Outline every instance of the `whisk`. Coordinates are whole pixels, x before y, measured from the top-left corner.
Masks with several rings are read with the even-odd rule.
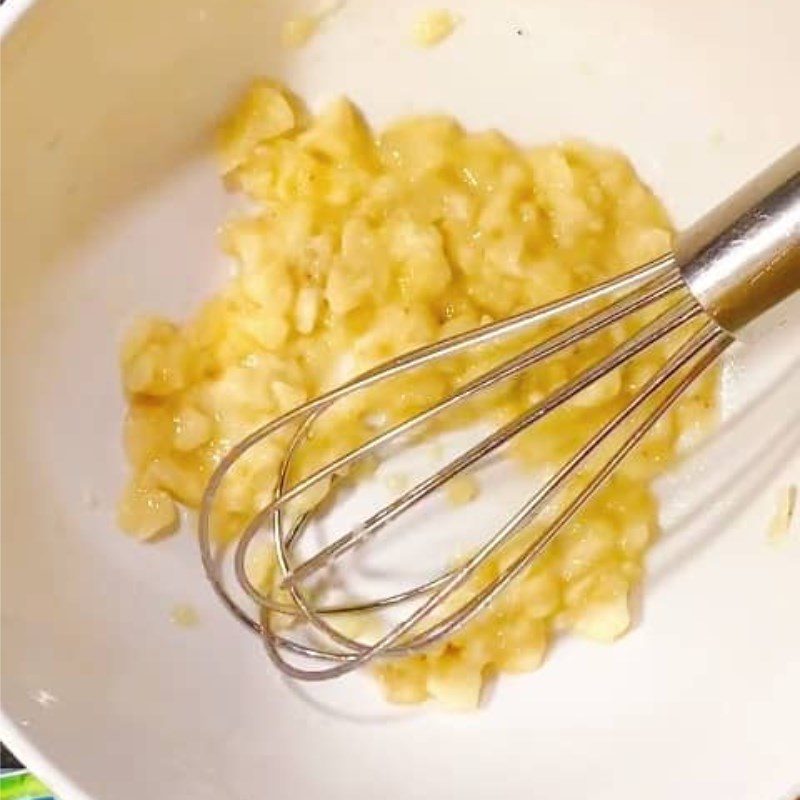
[[[340,676],[374,659],[410,655],[452,635],[489,605],[513,581],[526,571],[614,472],[617,467],[692,384],[737,338],[746,341],[759,330],[786,322],[779,305],[800,287],[800,147],[795,148],[680,236],[674,252],[577,294],[420,348],[386,362],[266,424],[238,443],[219,463],[206,488],[199,515],[199,542],[204,570],[218,596],[238,619],[260,635],[269,657],[282,672],[294,678],[317,681]],[[462,564],[412,588],[362,603],[320,605],[303,584],[313,575],[374,536],[422,500],[609,373],[678,330],[686,332],[681,345],[621,410],[603,425]],[[656,303],[667,307],[604,358],[584,369],[552,392],[306,560],[294,564],[293,550],[315,513],[312,508],[287,525],[286,505],[319,482],[339,475],[364,458],[482,392]],[[605,306],[473,379],[438,404],[386,430],[289,486],[291,460],[321,414],[351,394],[448,356],[519,333],[585,306],[595,309],[600,298],[610,298]],[[253,616],[231,595],[223,579],[220,555],[212,546],[211,528],[215,497],[228,471],[252,448],[280,430],[294,429],[282,463],[273,499],[252,517],[237,541],[233,558],[236,580],[260,611]],[[631,419],[642,418],[545,528],[498,576],[453,610],[443,605],[525,526],[541,517],[547,504],[572,481],[592,456],[602,452]],[[399,606],[415,598],[419,604],[369,645],[344,634],[329,620],[338,614]],[[256,586],[246,570],[246,556],[257,535],[269,522],[286,601]],[[277,613],[299,618],[320,636],[307,642],[279,633],[273,620]]]

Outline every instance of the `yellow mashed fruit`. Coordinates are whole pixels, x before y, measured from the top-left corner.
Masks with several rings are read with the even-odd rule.
[[[458,18],[446,9],[435,9],[422,13],[416,21],[413,28],[413,37],[415,44],[421,47],[431,47],[440,43],[452,34],[459,22]]]
[[[280,33],[280,39],[283,46],[290,49],[297,49],[303,47],[316,35],[319,30],[343,5],[343,0],[332,0],[324,3],[313,13],[301,13],[289,18],[283,23]]]
[[[124,437],[133,476],[118,508],[121,527],[142,539],[157,536],[176,525],[176,503],[197,508],[209,474],[226,451],[254,428],[361,371],[395,355],[578,290],[665,253],[674,236],[663,208],[620,154],[576,141],[525,149],[496,131],[470,132],[445,115],[403,119],[374,135],[351,102],[340,98],[314,117],[278,83],[255,81],[219,132],[219,163],[227,185],[250,198],[250,210],[225,224],[221,242],[235,265],[235,277],[184,324],[153,317],[136,322],[122,346],[121,365],[128,406]],[[642,576],[643,558],[659,527],[652,481],[674,457],[681,434],[704,423],[713,413],[717,376],[710,372],[666,415],[538,561],[478,617],[449,640],[412,657],[380,663],[374,670],[389,700],[412,704],[432,697],[452,708],[475,707],[485,681],[495,674],[538,667],[555,632],[566,629],[600,641],[613,641],[630,627],[629,595]],[[302,475],[375,434],[374,408],[383,410],[387,426],[430,406],[500,360],[518,352],[522,339],[446,359],[373,388],[324,414],[297,456],[294,475]],[[553,470],[633,395],[675,348],[669,340],[653,347],[514,440],[508,452],[525,469]],[[506,422],[632,334],[644,321],[641,313],[493,389],[451,418],[449,424]],[[242,458],[221,488],[215,512],[216,536],[230,540],[271,497],[288,435],[280,434]],[[492,560],[448,605],[452,609],[499,573],[541,529],[541,521]],[[452,503],[468,503],[478,492],[473,479],[462,479],[448,489]],[[325,482],[301,500],[310,507],[331,491]],[[535,336],[548,336],[566,324],[563,320],[544,324]]]
[[[288,19],[284,24],[281,31],[281,41],[284,46],[290,48],[299,48],[307,44],[316,32],[319,26],[320,20],[318,16],[307,14],[302,14]]]

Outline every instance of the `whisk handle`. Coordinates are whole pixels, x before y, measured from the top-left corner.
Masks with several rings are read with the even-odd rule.
[[[676,250],[677,261],[683,277],[692,293],[713,319],[723,328],[739,337],[746,338],[752,322],[800,289],[800,146],[797,146],[692,226],[680,237]],[[780,322],[780,313],[769,316],[776,324]]]

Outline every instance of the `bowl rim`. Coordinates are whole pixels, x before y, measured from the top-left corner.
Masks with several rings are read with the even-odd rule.
[[[28,770],[35,774],[58,796],[66,800],[93,800],[31,742],[23,729],[13,722],[0,701],[0,738],[22,762]],[[0,43],[4,43],[17,24],[32,8],[38,0],[11,0],[8,4],[0,4]]]
[[[13,722],[4,709],[0,708],[0,737],[4,743],[24,765],[26,769],[37,776],[61,800],[95,800],[78,786],[30,741],[24,731]]]
[[[0,5],[0,39],[4,39],[11,31],[16,24],[32,7],[37,0],[9,0],[9,3]]]

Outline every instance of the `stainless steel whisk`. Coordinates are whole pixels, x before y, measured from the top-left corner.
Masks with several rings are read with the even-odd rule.
[[[761,317],[767,325],[781,325],[780,303],[800,288],[800,147],[795,148],[680,236],[675,252],[579,293],[416,350],[374,368],[266,424],[237,444],[218,465],[206,488],[199,516],[199,541],[204,569],[216,593],[238,619],[260,635],[271,660],[288,676],[310,681],[338,677],[378,657],[411,655],[454,633],[483,609],[533,563],[683,393],[738,337],[747,340]],[[624,409],[607,422],[462,565],[412,589],[365,603],[321,606],[310,598],[303,581],[368,539],[428,495],[595,382],[674,332],[692,325],[692,330],[669,360],[643,386]],[[302,563],[293,563],[292,550],[314,514],[308,511],[287,527],[285,505],[318,482],[338,474],[367,455],[430,421],[433,417],[597,333],[616,322],[658,302],[672,300],[671,305],[610,354],[559,386],[556,390]],[[321,413],[350,394],[466,349],[518,333],[557,316],[610,296],[614,298],[607,306],[475,378],[439,404],[383,432],[291,486],[287,485],[293,455]],[[212,546],[211,519],[216,494],[230,468],[255,445],[289,425],[296,426],[283,461],[274,498],[251,519],[235,545],[234,564],[237,581],[262,612],[255,618],[232,597],[223,580],[219,555]],[[647,414],[542,533],[497,578],[444,617],[434,616],[444,603],[552,499],[620,428],[647,405]],[[371,645],[345,635],[327,620],[333,615],[395,606],[417,597],[425,600]],[[261,528],[269,521],[283,585],[292,602],[279,602],[253,584],[245,568],[247,551]],[[326,640],[325,644],[305,643],[278,633],[272,620],[276,612],[301,618]],[[323,663],[313,668],[301,667],[286,658],[290,655]]]

